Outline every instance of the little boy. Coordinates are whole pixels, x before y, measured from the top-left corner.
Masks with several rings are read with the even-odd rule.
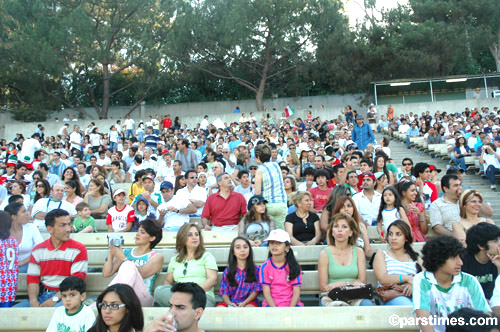
[[[122,189],[118,189],[113,193],[113,198],[116,204],[116,205],[109,209],[107,214],[106,223],[108,228],[108,232],[131,232],[133,224],[135,220],[134,209],[130,206],[125,204],[126,196],[126,192]]]
[[[59,287],[61,293],[63,305],[65,307],[58,307],[55,311],[52,317],[46,332],[73,331],[84,332],[89,330],[94,325],[95,317],[93,311],[82,303],[86,297],[86,286],[84,280],[78,277],[68,277],[62,281]]]
[[[470,308],[484,312],[492,312],[486,300],[482,289],[477,279],[473,276],[460,271],[463,263],[460,257],[463,253],[464,249],[460,241],[450,236],[440,236],[429,239],[422,249],[423,265],[426,270],[417,274],[413,280],[413,308],[416,315],[420,319],[425,318],[427,322],[420,320],[419,324],[422,332],[445,332],[446,328],[444,318],[448,317],[451,313],[461,308]]]
[[[76,206],[76,210],[79,215],[74,219],[73,226],[73,232],[80,233],[87,233],[96,232],[95,219],[91,215],[89,203],[81,202]]]

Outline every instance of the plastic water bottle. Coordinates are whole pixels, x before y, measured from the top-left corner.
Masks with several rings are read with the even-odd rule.
[[[167,317],[170,322],[170,326],[171,324],[176,331],[177,329],[177,323],[172,313],[168,313]]]

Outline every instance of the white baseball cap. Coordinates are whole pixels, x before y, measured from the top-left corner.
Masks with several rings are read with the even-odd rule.
[[[264,239],[265,242],[272,241],[280,242],[284,243],[286,242],[291,243],[290,236],[285,230],[280,229],[276,229],[272,231],[271,231],[268,238],[265,241]]]

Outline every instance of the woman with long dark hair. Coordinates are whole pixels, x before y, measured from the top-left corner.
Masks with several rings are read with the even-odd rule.
[[[75,206],[81,202],[83,202],[83,198],[81,196],[80,186],[79,183],[73,180],[70,180],[65,183],[65,188],[64,188],[66,196],[62,199],[67,201]]]
[[[98,297],[96,303],[98,313],[95,324],[89,331],[92,332],[120,332],[141,331],[144,326],[144,318],[141,304],[133,289],[129,285],[123,284],[115,284],[106,288]]]
[[[413,239],[411,229],[406,222],[400,220],[396,220],[389,225],[387,232],[387,241],[389,246],[389,250],[379,250],[375,256],[374,263],[374,271],[380,286],[387,285],[398,284],[402,285],[403,291],[403,295],[387,301],[384,305],[412,305],[412,288],[413,276],[422,270],[421,266],[422,262],[412,247]]]
[[[266,201],[262,195],[256,195],[251,197],[248,203],[247,214],[242,219],[239,224],[239,232],[240,236],[246,237],[251,245],[255,247],[267,245],[264,241],[272,230],[275,229],[275,224],[273,219],[267,215]]]
[[[51,187],[49,182],[44,179],[40,179],[42,180],[37,180],[35,184],[35,190],[36,192],[34,197],[33,204],[39,200],[41,198],[46,198],[50,196]]]

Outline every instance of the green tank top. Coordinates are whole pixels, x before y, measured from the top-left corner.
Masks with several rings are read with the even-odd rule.
[[[340,281],[345,281],[356,280],[358,277],[357,254],[357,247],[353,245],[353,251],[352,260],[351,264],[345,266],[337,264],[329,248],[328,247],[325,249],[328,255],[329,260],[328,265],[328,284]]]

